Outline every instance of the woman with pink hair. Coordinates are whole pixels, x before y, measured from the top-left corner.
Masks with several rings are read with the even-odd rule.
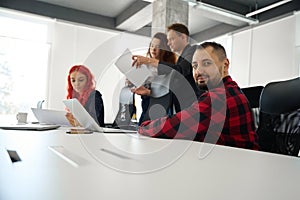
[[[95,83],[94,76],[86,66],[82,65],[74,65],[69,71],[67,79],[67,99],[76,98],[85,108],[88,112],[95,120],[100,126],[104,127],[104,106],[101,93],[95,89]],[[68,113],[67,116],[68,119],[72,125],[76,125],[75,120],[71,113]]]

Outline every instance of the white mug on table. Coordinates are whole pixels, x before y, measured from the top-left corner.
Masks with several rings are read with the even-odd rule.
[[[27,122],[27,113],[25,112],[18,112],[16,116],[17,121],[18,119],[18,124],[26,124]]]

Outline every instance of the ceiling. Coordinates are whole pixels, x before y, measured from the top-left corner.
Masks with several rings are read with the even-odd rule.
[[[117,30],[121,30],[139,33],[139,30],[144,27],[151,27],[152,15],[152,0],[35,0],[0,0],[0,7],[4,7],[47,16],[54,18],[70,21]],[[188,26],[192,37],[199,40],[217,36],[229,32],[248,26],[250,23],[244,21],[246,13],[252,12],[281,1],[282,0],[199,0],[181,0],[189,2],[189,19]],[[260,22],[275,18],[283,15],[290,14],[300,9],[300,0],[290,0],[290,1],[277,7],[250,17]],[[212,6],[224,13],[224,9],[239,17],[226,16],[223,14],[213,12],[206,9],[207,4],[210,8]],[[201,6],[205,3],[205,7]],[[149,33],[141,33],[144,34],[151,34]]]

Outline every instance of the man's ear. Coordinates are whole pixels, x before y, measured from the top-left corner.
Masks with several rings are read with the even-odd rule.
[[[223,64],[224,66],[223,71],[224,69],[224,74],[228,75],[229,65],[230,63],[227,57],[226,60],[225,58]]]
[[[224,63],[226,68],[228,69],[229,67],[230,62],[229,61],[227,57],[224,62],[226,63]]]
[[[188,41],[188,36],[182,33],[181,34],[181,38],[186,41]]]

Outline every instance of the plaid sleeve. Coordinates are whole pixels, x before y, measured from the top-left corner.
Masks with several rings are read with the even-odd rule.
[[[208,128],[209,127],[211,110],[210,105],[210,99],[208,95],[202,97],[201,101],[197,102],[193,104],[188,108],[170,117],[165,117],[161,118],[151,121],[144,121],[139,128],[139,134],[153,137],[168,138],[172,138],[183,139],[203,141]]]

